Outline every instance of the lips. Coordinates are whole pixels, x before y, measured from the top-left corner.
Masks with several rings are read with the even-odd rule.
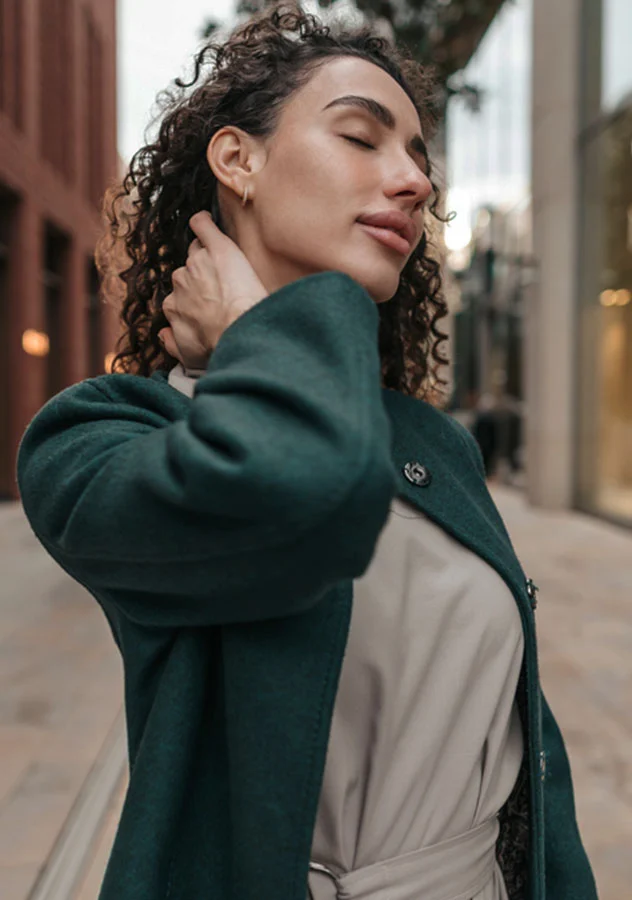
[[[361,216],[357,220],[362,224],[392,230],[401,236],[409,244],[409,248],[413,246],[417,237],[417,230],[411,218],[403,213],[395,210],[385,210]]]

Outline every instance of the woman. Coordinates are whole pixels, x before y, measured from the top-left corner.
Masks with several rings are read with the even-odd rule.
[[[428,253],[427,214],[436,209],[426,149],[430,89],[416,65],[367,31],[334,33],[300,11],[275,8],[241,27],[216,51],[213,71],[202,75],[208,49],[198,56],[194,80],[171,99],[156,142],[140,151],[110,214],[114,243],[123,235],[131,263],[124,273],[123,343],[114,374],[87,380],[57,395],[32,421],[21,445],[17,472],[26,513],[43,546],[101,603],[124,661],[131,781],[101,894],[102,900],[303,900],[308,892],[317,900],[595,900],[595,884],[576,828],[570,770],[560,733],[539,689],[534,627],[535,587],[525,576],[485,485],[480,456],[469,433],[422,398],[437,388],[441,363],[439,320],[445,313],[436,263]]]

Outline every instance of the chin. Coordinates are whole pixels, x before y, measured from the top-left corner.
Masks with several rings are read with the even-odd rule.
[[[400,273],[397,271],[375,273],[372,278],[365,269],[357,274],[348,273],[364,287],[375,303],[379,304],[387,302],[391,299],[398,290],[400,278]]]
[[[377,305],[385,303],[393,298],[399,287],[402,271],[407,262],[409,257],[403,257],[398,254],[382,252],[380,246],[376,244],[374,253],[367,252],[367,247],[353,248],[354,252],[346,256],[346,264],[340,268],[361,284]]]
[[[338,260],[332,260],[322,268],[326,270],[333,269],[343,272],[351,277],[364,288],[376,304],[388,302],[398,290],[401,274],[401,270],[394,265],[380,261],[376,263],[376,259],[364,260],[356,259],[353,263],[349,263],[348,259],[344,261]]]

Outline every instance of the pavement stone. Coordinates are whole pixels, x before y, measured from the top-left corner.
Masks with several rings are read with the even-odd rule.
[[[104,616],[94,600],[53,562],[32,534],[19,504],[0,504],[0,670],[0,838],[0,897],[4,900],[25,900],[29,897],[86,778],[120,710],[123,693],[120,660]]]
[[[99,834],[95,842],[92,859],[79,883],[76,893],[72,900],[96,900],[102,883],[107,863],[114,840],[123,804],[128,781],[124,779],[112,799]]]

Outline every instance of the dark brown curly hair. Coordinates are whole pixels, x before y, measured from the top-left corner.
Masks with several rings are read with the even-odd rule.
[[[207,42],[196,56],[192,81],[174,80],[176,90],[161,93],[161,117],[158,138],[135,153],[123,182],[107,192],[104,206],[108,227],[99,242],[96,257],[106,301],[121,302],[122,333],[111,370],[149,376],[155,369],[171,369],[176,362],[164,349],[157,334],[168,323],[161,309],[164,298],[172,291],[172,271],[185,264],[188,247],[194,236],[187,222],[194,213],[207,208],[221,229],[216,179],[206,159],[206,149],[215,131],[232,124],[255,136],[266,137],[274,133],[283,102],[308,81],[316,68],[333,57],[356,56],[378,65],[396,80],[413,102],[427,135],[436,123],[433,103],[435,87],[433,77],[409,53],[376,35],[369,24],[360,27],[326,26],[316,17],[287,2],[270,6],[233,30],[226,43]],[[438,351],[447,336],[438,329],[438,321],[447,314],[438,261],[431,255],[427,224],[419,244],[402,271],[398,288],[392,299],[379,305],[380,324],[379,343],[384,387],[436,401],[445,383],[438,369],[447,362]],[[440,222],[439,192],[433,181],[434,197],[428,211]]]

